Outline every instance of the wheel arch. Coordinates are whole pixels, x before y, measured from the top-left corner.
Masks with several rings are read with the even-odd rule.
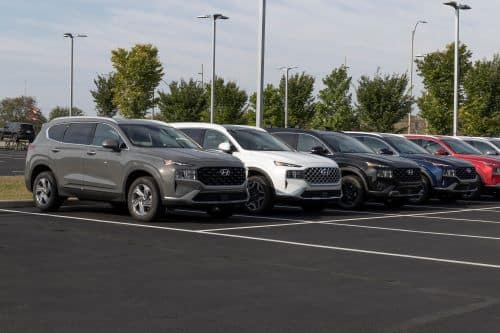
[[[342,177],[350,175],[355,176],[356,176],[361,179],[361,181],[363,185],[365,191],[367,191],[369,190],[368,185],[366,179],[366,175],[360,170],[356,168],[350,167],[343,167],[345,168],[341,168],[342,173]]]
[[[273,196],[275,196],[275,188],[274,184],[272,180],[267,173],[263,170],[259,168],[252,167],[248,169],[248,177],[253,176],[261,176],[265,178],[267,182],[271,185],[272,191]]]

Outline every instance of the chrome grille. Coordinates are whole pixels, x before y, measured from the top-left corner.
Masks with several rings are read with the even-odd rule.
[[[341,175],[340,169],[336,168],[326,167],[324,168],[309,168],[305,170],[305,179],[308,183],[313,184],[335,184],[340,181]]]
[[[421,174],[420,169],[416,168],[399,168],[393,170],[393,176],[396,181],[401,182],[417,182],[421,181]]]
[[[211,186],[220,186],[241,185],[245,182],[246,178],[246,173],[244,168],[234,167],[205,167],[198,169],[198,178],[203,184]]]

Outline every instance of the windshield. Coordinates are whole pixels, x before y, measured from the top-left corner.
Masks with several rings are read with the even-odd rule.
[[[356,139],[351,137],[344,134],[336,133],[329,133],[327,134],[322,134],[322,137],[335,152],[348,153],[374,153],[371,149]]]
[[[243,149],[255,151],[293,151],[292,149],[278,139],[267,132],[262,131],[258,130],[246,129],[232,129],[228,131],[240,145]]]
[[[458,154],[473,155],[482,155],[482,153],[478,150],[466,143],[462,141],[455,139],[446,138],[441,140],[448,145],[454,152]]]
[[[490,142],[496,146],[496,147],[500,148],[500,140],[491,140]]]
[[[145,148],[179,148],[200,149],[194,142],[181,132],[173,128],[154,124],[129,124],[125,125],[120,125],[120,127],[134,146]]]
[[[430,154],[429,152],[416,144],[405,138],[397,136],[392,136],[387,135],[389,136],[384,136],[384,139],[397,149],[399,153],[404,154]]]

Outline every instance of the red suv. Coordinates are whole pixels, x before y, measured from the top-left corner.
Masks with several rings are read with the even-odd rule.
[[[404,135],[409,139],[435,155],[450,156],[466,160],[473,164],[480,177],[481,184],[480,185],[481,192],[486,193],[486,192],[500,194],[500,158],[484,155],[478,150],[461,140],[453,137],[445,136],[417,135]]]

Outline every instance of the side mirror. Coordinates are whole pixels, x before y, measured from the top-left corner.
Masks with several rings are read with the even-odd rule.
[[[391,150],[387,148],[381,148],[378,152],[378,154],[383,155],[394,155],[394,152]]]
[[[317,147],[313,147],[310,151],[310,153],[317,155],[326,155],[328,152],[325,148],[320,146],[315,146]]]
[[[442,156],[448,156],[449,154],[448,152],[443,149],[438,149],[435,153],[435,155]]]
[[[110,149],[116,152],[122,151],[121,150],[119,143],[116,140],[112,139],[107,139],[103,141],[102,146],[103,148]]]
[[[218,145],[218,150],[223,151],[223,152],[231,154],[233,151],[233,150],[230,143],[228,142],[223,142]]]

